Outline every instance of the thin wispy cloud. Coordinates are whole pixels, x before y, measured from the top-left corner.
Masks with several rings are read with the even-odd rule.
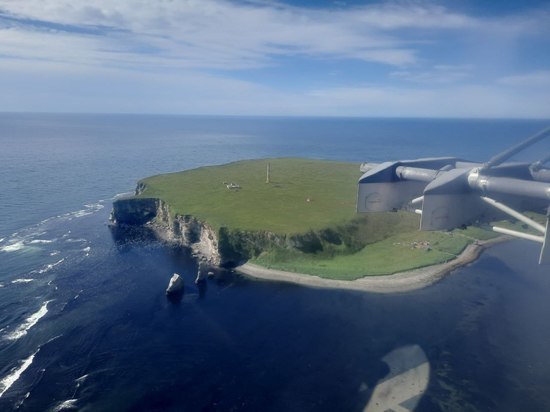
[[[498,83],[506,85],[521,87],[526,87],[545,88],[546,90],[550,90],[550,70],[541,70],[517,75],[513,75],[504,77],[498,79]]]
[[[402,70],[390,72],[389,75],[394,78],[418,83],[431,84],[443,84],[454,83],[468,79],[472,76],[473,69],[473,65],[436,65],[430,68],[418,70]]]
[[[386,115],[407,115],[407,108],[400,101],[413,94],[420,99],[436,99],[441,97],[441,86],[493,84],[492,93],[507,87],[519,88],[522,76],[525,87],[533,76],[544,83],[550,62],[539,59],[539,67],[527,64],[521,47],[526,41],[548,46],[548,7],[543,6],[500,15],[468,13],[430,2],[382,2],[356,6],[339,5],[306,7],[300,2],[205,0],[23,0],[0,0],[0,68],[6,95],[10,95],[10,78],[23,82],[24,76],[49,77],[51,82],[60,82],[65,74],[70,74],[83,102],[90,90],[78,82],[87,78],[98,87],[107,87],[114,72],[121,78],[130,74],[142,73],[142,91],[119,89],[118,102],[136,95],[145,100],[155,84],[179,91],[182,84],[192,84],[196,107],[216,108],[225,113],[234,112],[237,106],[242,113],[281,114],[285,109],[276,110],[264,100],[287,101],[287,114],[293,114],[298,102],[313,105],[306,114],[327,114],[327,105],[310,101],[311,96],[323,91],[341,101],[348,96],[342,107],[354,107],[347,112],[369,115],[370,111],[361,109],[362,100],[338,91],[358,89],[365,96],[364,84],[374,85],[375,97],[387,103]],[[158,95],[156,106],[126,104],[132,110],[145,111],[168,107],[173,100],[167,98],[160,105]],[[195,84],[198,78],[217,85],[220,91],[215,104],[209,84]],[[240,89],[250,102],[232,103],[239,93]],[[35,91],[48,90],[49,85],[33,81]],[[59,110],[76,106],[72,97],[72,105],[64,105],[60,99]],[[35,103],[27,105],[29,110],[35,110]],[[440,89],[438,93],[430,92],[435,86]],[[7,109],[0,99],[0,110]],[[221,95],[229,89],[233,95]],[[180,112],[181,105],[171,111]],[[81,106],[90,109],[89,102]]]
[[[388,28],[404,27],[403,11],[387,10],[396,16],[388,16],[384,24],[372,9],[362,9],[360,15],[346,11],[330,12],[304,9],[242,5],[218,1],[145,2],[141,1],[95,2],[91,6],[89,1],[29,1],[20,2],[0,2],[0,7],[11,19],[3,22],[2,34],[17,31],[18,38],[10,42],[20,53],[8,49],[6,55],[16,57],[35,50],[27,47],[44,33],[58,35],[62,38],[69,34],[87,43],[87,49],[96,53],[101,51],[106,60],[110,60],[109,53],[117,52],[125,55],[129,53],[168,61],[175,66],[232,69],[256,67],[274,64],[273,57],[302,55],[324,57],[341,57],[399,65],[415,62],[414,50],[404,46],[400,39],[386,32]],[[74,28],[95,29],[96,35],[83,34]],[[54,44],[52,58],[57,58]]]

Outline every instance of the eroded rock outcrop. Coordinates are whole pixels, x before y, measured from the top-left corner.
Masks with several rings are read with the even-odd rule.
[[[205,258],[208,263],[215,266],[232,264],[230,260],[223,258],[218,249],[218,237],[215,231],[208,224],[188,215],[179,215],[173,216],[167,204],[160,199],[152,198],[145,198],[129,197],[114,200],[110,219],[113,224],[122,227],[128,226],[145,228],[154,232],[157,238],[172,243],[191,248],[195,254]]]
[[[143,225],[149,222],[157,216],[159,205],[159,199],[149,198],[123,198],[113,201],[113,208],[110,219],[114,223],[120,225]]]
[[[170,295],[174,295],[183,294],[184,290],[184,284],[183,280],[178,273],[174,273],[169,282],[168,286],[166,290],[166,294],[170,296]]]

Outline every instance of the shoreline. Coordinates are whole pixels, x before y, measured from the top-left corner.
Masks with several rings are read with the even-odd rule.
[[[493,245],[509,240],[509,238],[504,236],[485,241],[478,241],[468,245],[456,258],[450,261],[425,267],[397,273],[389,275],[367,276],[351,281],[321,278],[315,275],[298,273],[266,268],[255,264],[247,263],[237,267],[235,271],[248,277],[263,280],[291,283],[309,287],[353,290],[371,292],[384,294],[409,292],[423,288],[433,284],[454,270],[471,263],[478,259],[483,251]]]

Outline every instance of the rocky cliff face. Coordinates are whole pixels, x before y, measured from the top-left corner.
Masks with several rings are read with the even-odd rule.
[[[122,198],[114,201],[110,219],[113,223],[120,225],[133,225],[138,226],[143,225],[149,222],[157,216],[160,203],[160,199],[146,198],[141,199],[137,198]]]
[[[130,197],[114,200],[111,222],[122,229],[145,229],[155,237],[170,243],[190,248],[201,258],[205,257],[209,265],[232,267],[241,264],[265,251],[277,249],[283,253],[299,251],[303,253],[331,255],[335,253],[353,253],[365,246],[366,241],[361,237],[364,231],[365,218],[330,228],[298,234],[287,235],[261,231],[250,232],[224,227],[217,229],[191,215],[176,215],[172,213],[168,204],[158,198],[147,198]],[[135,191],[137,195],[143,192],[144,186],[140,184]]]
[[[190,216],[172,216],[168,205],[160,199],[152,198],[139,198],[132,197],[114,200],[110,221],[114,224],[122,227],[126,226],[145,227],[152,230],[158,238],[170,243],[174,243],[191,249],[200,256],[206,258],[210,265],[230,265],[235,263],[221,255],[218,249],[218,237],[216,233],[207,223]]]

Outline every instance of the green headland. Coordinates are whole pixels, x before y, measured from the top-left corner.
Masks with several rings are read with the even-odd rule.
[[[476,226],[445,232],[419,232],[419,215],[405,211],[357,215],[355,206],[358,179],[361,174],[357,163],[353,163],[287,158],[250,160],[149,177],[139,183],[139,199],[161,199],[169,208],[171,216],[189,216],[206,223],[217,233],[219,252],[237,262],[247,261],[268,268],[320,276],[326,278],[350,280],[366,276],[389,274],[428,266],[452,260],[472,242],[496,237],[492,232]]]

